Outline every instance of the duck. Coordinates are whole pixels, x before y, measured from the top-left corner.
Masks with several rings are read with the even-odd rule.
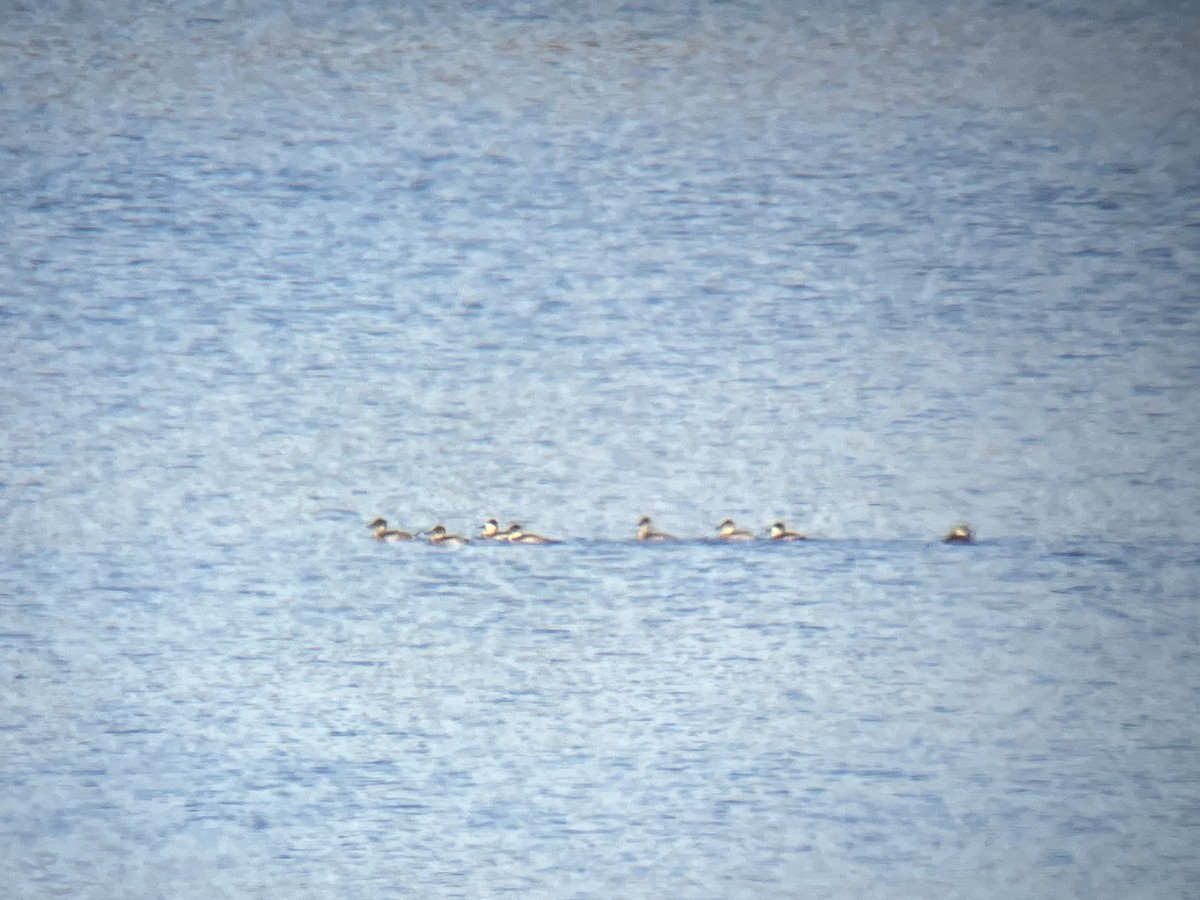
[[[970,525],[966,523],[956,523],[943,538],[943,543],[954,544],[969,544],[974,542],[974,532]]]
[[[439,523],[432,528],[427,532],[430,544],[453,546],[464,545],[470,543],[469,539],[461,535],[448,533],[443,525]]]
[[[519,523],[512,522],[505,533],[505,539],[511,543],[534,544],[546,544],[559,543],[558,541],[539,535],[523,531]]]
[[[375,539],[384,542],[400,542],[413,540],[413,534],[404,531],[393,529],[389,529],[387,521],[380,516],[366,526],[373,529]]]
[[[771,524],[769,536],[771,540],[780,541],[802,541],[807,540],[806,535],[798,532],[789,531],[781,520]]]
[[[487,520],[482,527],[479,537],[484,540],[499,541],[506,541],[511,530],[512,526],[503,531],[500,530],[496,519],[492,518]]]
[[[638,522],[636,537],[638,541],[657,542],[675,540],[674,536],[664,532],[658,531],[653,528],[652,521],[649,516],[642,516]]]
[[[755,540],[756,536],[751,532],[737,529],[732,519],[725,519],[718,527],[717,540],[726,541],[746,541]]]

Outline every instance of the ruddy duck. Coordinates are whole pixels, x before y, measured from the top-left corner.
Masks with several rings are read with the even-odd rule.
[[[655,530],[652,525],[651,518],[647,516],[643,516],[639,521],[636,535],[636,539],[640,541],[657,542],[675,540],[674,536],[667,533]]]
[[[511,527],[503,531],[499,530],[498,521],[493,518],[486,521],[482,527],[480,538],[485,540],[500,541],[506,541],[511,531]]]
[[[532,544],[545,544],[558,543],[558,541],[539,535],[522,531],[520,523],[512,522],[506,533],[505,539],[509,542],[513,543]]]
[[[971,527],[966,523],[958,523],[952,527],[943,539],[943,543],[958,544],[968,544],[974,542],[974,533]]]
[[[437,524],[427,532],[431,544],[452,546],[463,545],[469,543],[469,539],[461,535],[448,533],[442,524]]]
[[[806,535],[800,533],[787,530],[785,525],[781,520],[773,524],[770,529],[770,539],[778,541],[800,541],[807,540]]]
[[[367,527],[374,529],[374,539],[385,542],[395,542],[410,541],[414,538],[411,533],[394,529],[389,529],[387,521],[381,517],[369,523]]]
[[[756,536],[752,533],[747,531],[737,529],[732,519],[725,519],[718,527],[717,539],[724,541],[746,541],[755,540]]]

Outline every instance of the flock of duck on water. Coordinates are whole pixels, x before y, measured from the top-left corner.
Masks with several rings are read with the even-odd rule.
[[[376,540],[384,542],[406,542],[423,537],[432,545],[456,546],[470,543],[471,539],[463,535],[451,533],[440,523],[425,531],[411,532],[389,528],[387,521],[381,517],[367,524],[373,531]],[[501,531],[495,518],[485,521],[476,540],[487,542],[525,544],[555,544],[561,541],[525,531],[519,523],[513,522]],[[753,532],[739,529],[732,519],[726,519],[718,525],[716,533],[710,540],[721,542],[741,542],[758,540],[759,536]],[[638,522],[635,540],[643,542],[667,542],[677,540],[673,535],[655,529],[650,517],[644,515]],[[805,534],[788,530],[782,520],[771,524],[766,540],[787,542],[809,540]],[[960,523],[953,526],[942,539],[945,544],[968,544],[974,542],[974,532],[968,524]]]

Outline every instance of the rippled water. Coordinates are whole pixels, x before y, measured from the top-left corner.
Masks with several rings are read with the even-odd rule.
[[[7,541],[0,555],[0,878],[14,896],[588,896],[1187,897],[1200,877],[1199,659],[1200,389],[1200,17],[1189,4],[985,5],[936,14],[906,1],[851,5],[759,4],[454,8],[197,5],[192,16],[131,6],[42,5],[0,13],[0,372],[0,515]],[[555,547],[378,545],[364,525],[381,513],[399,527],[471,531],[491,515],[564,539]],[[819,539],[796,545],[704,542],[726,515],[756,530],[779,518]],[[640,514],[688,540],[655,547],[629,541]],[[946,547],[936,539],[960,518],[978,528],[976,546]]]

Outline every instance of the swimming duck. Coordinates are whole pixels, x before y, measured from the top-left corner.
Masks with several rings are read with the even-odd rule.
[[[650,516],[643,516],[638,522],[638,527],[636,535],[636,539],[640,541],[657,542],[675,540],[673,536],[664,532],[658,531],[653,528]]]
[[[952,527],[943,539],[943,543],[960,544],[968,544],[974,542],[974,533],[971,527],[966,523],[958,523]]]
[[[483,526],[479,537],[485,540],[500,541],[506,541],[512,529],[512,526],[503,531],[500,530],[496,519],[493,518],[486,521]]]
[[[461,535],[448,533],[442,524],[437,524],[427,532],[431,544],[454,546],[463,545],[469,543],[469,539]]]
[[[394,529],[389,529],[387,521],[381,517],[369,523],[367,527],[374,529],[374,539],[385,542],[395,542],[410,541],[414,538],[411,533]]]
[[[522,531],[520,523],[512,522],[507,530],[505,539],[509,542],[513,543],[532,544],[545,544],[558,543],[558,541],[539,535]]]
[[[778,541],[799,541],[808,540],[804,534],[787,530],[785,524],[781,521],[777,521],[770,527],[770,539]]]
[[[752,533],[747,531],[737,529],[732,519],[725,519],[718,527],[717,539],[724,541],[746,541],[755,540],[756,536]]]

